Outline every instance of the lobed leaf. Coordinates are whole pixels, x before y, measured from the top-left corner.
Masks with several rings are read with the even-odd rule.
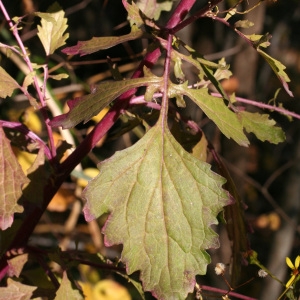
[[[279,127],[273,126],[277,123],[273,120],[269,119],[269,115],[265,114],[253,113],[245,111],[238,112],[241,117],[242,126],[243,125],[247,132],[251,132],[255,134],[257,138],[263,141],[268,141],[271,143],[277,144],[285,140],[285,135],[282,129]]]
[[[8,96],[11,96],[15,89],[20,88],[19,84],[0,66],[0,97],[5,98]]]
[[[69,55],[75,55],[80,54],[78,55],[82,56],[93,53],[98,51],[107,49],[115,46],[122,43],[140,38],[144,35],[143,31],[134,27],[133,27],[132,31],[128,34],[121,36],[99,37],[94,37],[90,40],[84,41],[80,41],[74,46],[63,49],[62,52]]]
[[[162,125],[160,121],[153,127],[133,146],[115,154],[114,156],[100,164],[100,174],[91,181],[82,194],[87,200],[84,210],[86,220],[90,221],[110,211],[110,215],[104,227],[105,245],[123,244],[122,260],[126,263],[128,274],[139,270],[144,289],[150,292],[159,299],[185,299],[187,293],[192,292],[195,284],[195,274],[206,274],[206,268],[210,258],[205,249],[219,247],[217,234],[209,227],[213,224],[217,224],[216,216],[229,201],[229,196],[222,188],[225,180],[210,170],[210,166],[185,151],[172,135],[167,127]]]
[[[81,97],[71,101],[68,101],[68,105],[70,109],[68,113],[55,117],[50,123],[50,125],[56,127],[61,126],[64,128],[69,128],[73,127],[83,121],[85,122],[89,121],[92,117],[96,115],[116,98],[121,95],[125,92],[131,89],[149,85],[156,86],[154,85],[160,86],[162,78],[151,75],[149,74],[142,78],[129,79],[113,82],[108,82],[110,81],[100,83],[92,93],[86,96]]]
[[[0,127],[0,156],[6,159],[1,159],[0,168],[0,195],[1,193],[0,202],[0,229],[4,230],[8,228],[12,225],[14,218],[14,213],[20,213],[23,211],[23,207],[18,204],[18,199],[19,200],[22,194],[22,186],[28,182],[27,178],[23,172],[21,167],[18,162],[11,148],[10,141],[6,137],[2,127]]]
[[[36,13],[41,19],[41,26],[39,25],[37,26],[38,30],[37,34],[44,48],[47,55],[53,54],[55,50],[64,45],[66,40],[69,36],[69,33],[64,34],[64,33],[68,26],[67,24],[67,20],[64,16],[64,12],[56,2],[55,4],[51,6],[48,13]]]
[[[249,142],[243,131],[243,127],[237,115],[233,112],[224,104],[224,99],[215,97],[209,94],[207,89],[189,89],[187,85],[188,84],[176,85],[173,84],[170,89],[170,93],[169,97],[174,97],[179,94],[185,95],[195,102],[212,121],[217,125],[220,130],[227,138],[231,138],[236,141],[239,145],[248,146]]]

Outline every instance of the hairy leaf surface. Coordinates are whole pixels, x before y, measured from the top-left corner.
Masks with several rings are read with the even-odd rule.
[[[279,127],[273,126],[277,123],[273,120],[269,119],[269,115],[265,114],[254,113],[243,111],[238,114],[242,116],[242,123],[245,128],[247,132],[251,132],[255,134],[257,138],[263,141],[268,141],[272,143],[277,144],[285,140],[285,135],[282,129]]]
[[[39,13],[41,14],[36,13],[41,19],[41,26],[39,25],[37,26],[38,30],[37,34],[44,48],[47,55],[53,54],[55,50],[64,45],[66,40],[69,36],[69,33],[64,34],[64,33],[68,26],[67,24],[67,20],[64,16],[64,12],[57,4],[53,4],[49,9],[49,13]]]
[[[19,200],[22,194],[22,186],[28,182],[27,178],[23,172],[21,167],[18,162],[10,146],[10,141],[6,137],[2,127],[0,127],[0,156],[1,158],[0,169],[0,229],[4,230],[11,226],[13,222],[14,218],[14,213],[20,213],[23,211],[23,207],[18,204],[18,199]]]
[[[107,212],[111,213],[104,227],[106,245],[123,244],[122,260],[126,263],[128,274],[140,270],[144,289],[151,292],[159,299],[185,299],[186,295],[193,290],[196,274],[205,274],[210,258],[204,249],[219,247],[217,235],[209,226],[217,223],[216,216],[229,201],[228,194],[221,188],[225,181],[222,177],[212,172],[209,165],[186,152],[171,134],[168,128],[160,122],[149,130],[141,140],[131,147],[116,154],[111,158],[100,164],[100,174],[90,182],[82,195],[88,200],[84,210],[86,220],[90,221]]]
[[[119,81],[113,82],[104,82],[100,83],[92,93],[86,96],[81,97],[71,101],[68,101],[68,105],[71,110],[67,113],[56,117],[50,122],[51,126],[61,126],[64,128],[70,128],[78,124],[83,121],[85,122],[89,121],[92,117],[97,115],[98,113],[115,99],[122,94],[128,90],[142,86],[153,85],[160,85],[162,79],[159,77],[149,75],[142,78],[130,79]]]
[[[0,97],[5,98],[8,96],[11,96],[14,90],[20,87],[18,83],[0,66]]]
[[[227,138],[231,138],[239,144],[244,146],[248,146],[249,142],[243,131],[243,127],[236,114],[229,109],[224,103],[222,98],[215,97],[209,94],[207,89],[189,89],[185,83],[181,85],[172,85],[170,95],[170,97],[174,97],[179,94],[185,95],[195,102],[212,121],[217,125],[220,130]]]

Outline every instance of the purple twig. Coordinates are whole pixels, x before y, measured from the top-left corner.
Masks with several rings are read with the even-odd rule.
[[[51,161],[52,156],[50,151],[48,147],[42,139],[33,132],[28,129],[24,124],[16,122],[12,122],[8,121],[0,120],[0,126],[13,129],[22,133],[28,138],[29,138],[34,141],[39,145],[39,148],[44,148],[44,152],[49,161],[50,159]]]

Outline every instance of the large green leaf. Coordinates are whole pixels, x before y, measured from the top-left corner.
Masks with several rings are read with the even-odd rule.
[[[18,199],[19,200],[22,194],[22,186],[29,181],[23,172],[21,167],[18,162],[10,146],[10,141],[6,137],[2,127],[0,127],[0,158],[1,156],[0,170],[0,229],[4,230],[11,226],[13,222],[14,218],[14,213],[20,213],[23,211],[23,207],[18,204]]]
[[[68,105],[71,110],[67,113],[56,117],[50,122],[51,126],[61,126],[64,128],[70,128],[78,124],[83,121],[85,122],[89,121],[92,117],[96,115],[104,108],[120,95],[129,90],[135,88],[142,86],[146,86],[150,85],[155,86],[160,86],[162,78],[153,76],[149,72],[145,72],[146,77],[140,78],[123,80],[114,82],[103,82],[98,85],[92,93],[88,95],[68,102]]]
[[[224,100],[221,98],[215,97],[209,94],[207,89],[189,89],[186,83],[181,85],[172,85],[170,89],[170,97],[175,97],[179,94],[188,96],[192,100],[200,107],[207,116],[209,118],[217,125],[220,130],[225,136],[234,140],[239,144],[244,146],[248,146],[249,142],[243,131],[243,126],[238,118],[237,114],[232,111],[224,104]]]
[[[225,180],[210,170],[210,165],[196,158],[184,150],[171,134],[168,128],[160,122],[149,130],[141,140],[131,147],[116,154],[111,158],[100,164],[100,174],[90,182],[82,195],[87,201],[84,211],[86,220],[90,221],[108,212],[112,213],[104,226],[105,241],[106,245],[123,244],[122,259],[126,264],[129,274],[139,270],[144,289],[150,292],[159,299],[185,299],[187,293],[192,292],[194,287],[196,274],[205,274],[210,258],[205,249],[219,247],[217,235],[209,226],[217,223],[216,216],[229,201],[229,196],[222,188]]]
[[[268,141],[271,143],[277,144],[285,140],[285,135],[282,129],[279,127],[273,126],[277,123],[273,120],[269,119],[269,115],[265,114],[253,113],[245,111],[242,111],[238,113],[241,117],[241,121],[247,132],[251,132],[255,134],[257,138],[263,141]]]

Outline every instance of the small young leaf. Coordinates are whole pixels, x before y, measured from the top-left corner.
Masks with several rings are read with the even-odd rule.
[[[269,55],[260,49],[258,48],[257,50],[259,54],[261,54],[264,59],[265,59],[273,70],[278,78],[281,82],[284,88],[288,94],[292,97],[293,97],[293,93],[289,90],[288,82],[290,82],[290,80],[288,76],[285,72],[286,67],[279,61],[273,58]]]
[[[70,128],[78,124],[83,121],[85,122],[89,121],[92,117],[96,115],[111,102],[119,96],[128,90],[142,86],[152,85],[153,86],[160,86],[162,78],[154,76],[146,76],[142,78],[130,79],[120,81],[112,82],[103,82],[99,84],[94,92],[88,95],[81,98],[77,98],[71,101],[68,101],[68,105],[70,109],[68,113],[56,117],[50,122],[51,126],[57,127],[61,126],[64,128]]]
[[[61,284],[56,294],[55,300],[64,300],[68,299],[77,300],[83,300],[84,298],[82,294],[81,294],[79,290],[73,288],[71,282],[68,278],[66,271],[64,271],[63,274],[63,276]]]
[[[2,127],[0,127],[0,156],[6,159],[1,159],[0,170],[0,195],[1,193],[0,202],[0,229],[4,230],[11,226],[13,222],[14,218],[14,213],[20,213],[23,211],[23,207],[18,204],[18,199],[19,200],[22,194],[22,186],[28,182],[28,180],[23,172],[21,167],[18,162],[11,148],[10,141],[6,137]]]
[[[38,34],[37,34],[41,41],[47,55],[53,54],[55,50],[64,45],[66,40],[69,36],[69,33],[63,34],[67,28],[67,20],[64,16],[64,12],[56,2],[49,8],[49,12],[45,14],[38,14],[41,18],[41,26],[39,25],[37,26],[38,30]]]
[[[117,153],[111,158],[101,163],[99,175],[90,182],[82,195],[88,200],[84,210],[86,220],[90,221],[106,213],[111,213],[104,227],[105,245],[123,244],[122,260],[126,263],[128,274],[140,270],[144,289],[151,292],[159,299],[185,299],[187,293],[192,292],[194,287],[196,274],[204,274],[210,258],[205,249],[219,247],[217,236],[210,226],[217,223],[216,216],[229,201],[229,195],[222,188],[224,179],[211,171],[209,165],[186,152],[171,134],[168,128],[160,121],[153,127],[133,146]]]
[[[20,88],[19,84],[0,66],[0,97],[5,98],[8,96],[11,96],[15,89]]]
[[[93,53],[98,51],[107,49],[115,46],[122,43],[140,38],[144,35],[143,31],[139,29],[135,28],[128,34],[121,36],[99,37],[94,37],[90,40],[86,41],[79,41],[76,46],[68,47],[63,49],[62,52],[69,55],[75,55],[80,54],[78,55],[82,56]]]
[[[268,141],[271,143],[277,144],[285,140],[285,135],[282,129],[279,127],[273,126],[276,124],[274,120],[269,119],[269,115],[265,114],[253,113],[245,111],[238,112],[241,117],[242,124],[247,132],[251,132],[255,134],[257,138],[263,141]]]
[[[54,80],[58,80],[65,79],[69,77],[69,75],[65,73],[60,73],[62,74],[53,75],[49,75],[48,77]]]
[[[170,93],[169,97],[173,97],[179,94],[186,95],[198,105],[208,117],[217,125],[220,130],[227,138],[231,138],[239,144],[243,146],[248,146],[249,142],[243,131],[243,127],[238,118],[236,114],[229,109],[224,103],[223,99],[212,96],[209,94],[207,89],[188,89],[187,84],[177,85],[173,84],[170,88]]]

